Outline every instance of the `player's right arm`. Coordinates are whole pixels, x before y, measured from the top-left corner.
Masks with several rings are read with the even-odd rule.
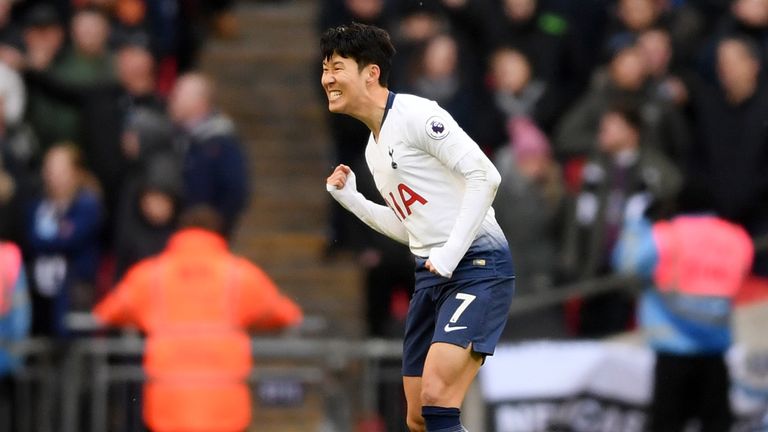
[[[409,240],[407,232],[404,226],[389,207],[377,204],[367,199],[356,190],[356,184],[354,172],[347,166],[342,164],[336,167],[326,182],[326,188],[335,200],[374,230],[399,242],[407,245]]]

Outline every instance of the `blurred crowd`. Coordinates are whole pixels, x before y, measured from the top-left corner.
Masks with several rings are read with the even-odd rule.
[[[518,295],[544,293],[568,283],[595,279],[611,273],[610,257],[625,219],[643,214],[657,220],[684,213],[712,213],[743,226],[755,239],[768,234],[768,84],[764,66],[768,53],[768,0],[325,0],[319,21],[322,28],[356,21],[388,28],[398,49],[389,88],[433,99],[448,110],[495,162],[503,178],[494,206],[496,215],[509,240],[516,266]],[[331,228],[332,250],[354,250],[369,270],[369,319],[372,334],[388,334],[403,315],[412,267],[407,250],[371,233],[341,210],[335,209]],[[604,336],[632,327],[635,303],[630,294],[610,293],[513,319],[507,330],[514,337]],[[369,131],[353,120],[334,115],[330,120],[338,160],[363,173],[366,169],[362,151]],[[768,253],[758,251],[752,270],[758,276],[768,276]],[[359,176],[368,197],[377,197],[375,186]]]
[[[71,311],[88,311],[136,261],[160,252],[176,228],[178,216],[183,209],[203,204],[213,207],[223,219],[223,235],[229,236],[248,200],[249,190],[245,156],[232,121],[215,107],[215,87],[210,79],[196,69],[198,53],[206,37],[213,33],[226,37],[232,36],[231,2],[196,0],[94,0],[22,1],[0,0],[0,239],[20,246],[30,286],[34,334],[64,337],[69,334],[63,318]]]

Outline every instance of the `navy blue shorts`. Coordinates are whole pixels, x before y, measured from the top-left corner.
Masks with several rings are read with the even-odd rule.
[[[421,376],[428,350],[433,342],[445,342],[465,348],[471,344],[474,352],[491,356],[507,320],[514,290],[514,274],[509,249],[477,250],[470,249],[453,273],[450,280],[431,273],[425,268],[426,258],[416,257],[415,291],[410,303],[405,329],[402,376]]]

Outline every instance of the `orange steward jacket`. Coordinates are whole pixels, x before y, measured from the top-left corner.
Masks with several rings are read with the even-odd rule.
[[[132,268],[118,285],[95,309],[96,317],[106,324],[136,326],[148,335],[143,363],[148,380],[145,386],[144,419],[154,432],[232,432],[245,430],[251,419],[250,395],[245,380],[253,366],[248,328],[274,329],[299,323],[303,315],[295,303],[280,294],[276,286],[265,273],[248,261],[230,253],[223,238],[211,232],[199,229],[184,229],[172,236],[166,249],[158,256],[141,261]]]

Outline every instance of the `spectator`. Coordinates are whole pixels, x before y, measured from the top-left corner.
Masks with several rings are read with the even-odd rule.
[[[19,123],[23,120],[23,116],[26,105],[26,89],[22,79],[18,72],[13,68],[12,64],[7,63],[0,58],[0,95],[4,100],[4,122],[9,125],[15,125]]]
[[[446,31],[448,25],[438,6],[431,2],[418,4],[409,2],[399,13],[399,17],[395,24],[391,33],[394,43],[397,47],[397,55],[393,58],[389,81],[395,89],[408,88],[413,72],[413,67],[422,60],[421,56],[428,42]],[[466,74],[466,62],[462,62],[462,73]],[[473,79],[473,75],[468,76]]]
[[[640,33],[651,28],[656,25],[660,24],[663,15],[662,2],[655,0],[618,0],[616,5],[614,29],[608,37],[608,42],[611,43],[611,36],[621,36],[622,33],[629,32],[636,36]]]
[[[768,233],[768,183],[765,179],[765,174],[768,170],[768,131],[765,121],[768,116],[768,88],[762,78],[759,49],[751,39],[733,37],[722,40],[717,46],[717,69],[719,86],[701,85],[693,95],[696,137],[695,146],[693,150],[687,197],[688,205],[694,209],[713,210],[720,216],[745,226],[752,236],[758,236]],[[754,269],[761,275],[768,275],[768,258],[764,252],[756,256]]]
[[[519,51],[511,48],[499,48],[494,53],[489,64],[489,84],[492,100],[485,105],[491,107],[488,113],[475,120],[483,126],[478,127],[479,142],[491,148],[498,149],[511,140],[508,126],[509,122],[517,118],[528,118],[545,131],[551,131],[558,116],[565,107],[561,94],[553,85],[533,75],[533,71],[527,57]]]
[[[509,122],[511,140],[509,144],[498,151],[495,163],[502,176],[494,207],[497,219],[508,240],[516,268],[516,294],[523,296],[544,293],[551,289],[556,281],[557,252],[559,244],[558,229],[562,224],[565,190],[559,166],[553,158],[547,137],[526,117],[518,117]],[[511,323],[505,333],[506,337],[525,338],[550,338],[566,335],[561,307],[552,307],[519,316],[510,317]]]
[[[59,77],[49,72],[42,73],[28,72],[25,77],[40,91],[78,111],[80,118],[87,120],[82,125],[82,147],[87,164],[98,178],[104,193],[108,221],[107,226],[112,226],[117,209],[119,194],[125,173],[127,160],[119,156],[121,137],[123,131],[135,112],[142,110],[164,111],[164,105],[156,91],[156,82],[154,76],[154,59],[146,48],[129,44],[120,48],[113,59],[117,76],[117,81],[110,77],[93,81],[78,83]],[[105,246],[111,246],[111,231],[105,238]]]
[[[0,43],[7,43],[10,41],[20,38],[20,30],[12,18],[13,1],[8,0],[0,1]]]
[[[510,46],[522,52],[530,61],[534,75],[549,84],[573,92],[588,79],[588,72],[583,66],[584,60],[576,57],[580,51],[576,40],[570,33],[568,17],[553,8],[549,8],[542,0],[500,0],[499,10],[486,18],[488,25],[496,29],[495,46]]]
[[[320,24],[321,28],[325,28],[357,22],[385,27],[389,24],[390,13],[384,0],[325,0],[322,6],[320,18]]]
[[[248,177],[245,156],[231,120],[214,108],[214,88],[209,78],[199,73],[190,73],[180,77],[171,95],[169,108],[172,119],[180,129],[178,140],[184,154],[183,170],[184,182],[184,201],[187,206],[208,204],[223,216],[225,237],[230,237],[235,227],[238,218],[247,205],[249,192]]]
[[[58,14],[52,5],[41,3],[31,7],[25,14],[23,36],[26,49],[26,63],[31,69],[53,73],[57,73],[61,58],[61,54],[65,38],[64,28]],[[41,148],[46,151],[54,142],[75,140],[78,136],[76,118],[70,108],[66,104],[47,95],[44,90],[28,83],[28,104],[27,117],[30,124],[37,134],[40,140]]]
[[[169,120],[164,116],[151,110],[139,110],[131,118],[123,139],[123,153],[130,162],[129,167],[120,195],[120,203],[116,220],[115,232],[116,278],[120,279],[126,270],[140,260],[160,252],[165,246],[167,239],[175,229],[176,215],[181,205],[182,189],[183,185],[180,160],[172,149],[173,130]]]
[[[731,344],[730,322],[734,298],[748,275],[753,253],[751,240],[743,228],[712,216],[680,216],[668,221],[660,221],[652,225],[645,219],[629,219],[614,255],[614,261],[620,272],[642,276],[649,286],[642,296],[639,319],[649,343],[656,353],[653,393],[650,411],[650,431],[684,431],[689,420],[698,419],[701,432],[729,431],[732,419],[729,396],[730,386],[725,354]]]
[[[717,37],[721,38],[740,35],[748,37],[759,47],[759,57],[765,59],[768,54],[768,1],[762,0],[734,0],[731,4],[729,13],[723,16],[715,33]]]
[[[610,272],[610,256],[625,217],[631,216],[643,211],[652,203],[661,211],[667,209],[674,201],[681,185],[681,175],[672,163],[651,146],[643,144],[642,122],[637,111],[621,108],[611,108],[601,116],[598,140],[598,153],[584,168],[582,185],[566,223],[565,241],[563,252],[566,275],[575,280],[582,280],[604,275]],[[602,336],[626,329],[630,322],[632,311],[632,300],[625,294],[607,294],[594,297],[585,302],[581,310],[581,334],[585,336]]]
[[[68,334],[64,321],[66,312],[88,306],[93,297],[93,289],[99,254],[98,235],[102,226],[102,212],[100,200],[93,181],[84,168],[80,151],[72,144],[57,144],[45,154],[42,171],[44,194],[34,198],[27,219],[27,240],[29,244],[32,276],[34,283],[33,299],[36,312],[34,322],[36,332],[64,336]]]
[[[638,45],[645,58],[646,65],[650,79],[651,93],[656,95],[661,100],[682,107],[688,102],[689,91],[686,84],[680,74],[673,72],[672,68],[673,62],[673,49],[671,37],[668,31],[660,27],[655,27],[644,31],[638,36]]]
[[[14,384],[10,375],[19,365],[19,359],[8,351],[7,344],[23,340],[27,335],[29,331],[31,315],[30,304],[28,296],[26,276],[20,251],[16,245],[6,242],[0,242],[0,427],[4,430],[18,430],[18,425],[14,426],[14,421],[18,411],[14,406]]]
[[[144,419],[152,431],[171,432],[201,430],[209,432],[243,432],[249,426],[251,417],[251,402],[245,380],[250,373],[252,357],[250,343],[246,330],[250,328],[275,329],[297,324],[303,316],[297,305],[279,293],[277,287],[257,266],[228,252],[225,239],[218,234],[222,226],[219,217],[211,209],[198,207],[187,210],[181,218],[181,228],[172,238],[161,255],[142,261],[131,269],[113,292],[96,307],[95,314],[104,324],[136,326],[148,335],[144,363],[146,375]]]
[[[551,287],[554,282],[557,245],[557,227],[561,221],[565,192],[559,167],[552,157],[549,141],[540,129],[528,119],[521,117],[509,122],[511,140],[507,146],[499,150],[495,162],[502,176],[502,182],[499,189],[494,207],[498,221],[506,235],[515,258],[516,266],[516,285],[518,290],[533,292]]]
[[[681,164],[686,155],[689,138],[688,126],[681,114],[675,107],[651,92],[648,70],[643,53],[631,38],[616,46],[614,56],[608,65],[607,70],[596,74],[592,85],[587,94],[570,109],[559,122],[556,133],[557,152],[563,157],[586,156],[595,150],[596,137],[602,113],[610,107],[617,104],[637,107],[647,130],[648,144],[657,146],[662,153],[676,164]]]
[[[410,93],[436,101],[439,105],[448,111],[470,134],[474,135],[474,123],[473,112],[476,105],[471,88],[471,83],[458,66],[461,55],[458,43],[450,34],[440,34],[428,41],[420,54],[414,57],[410,76],[404,87],[404,92]]]
[[[34,187],[35,170],[34,166],[37,156],[37,142],[34,134],[28,126],[22,123],[14,124],[9,124],[4,115],[5,100],[0,94],[0,238],[8,239],[18,243],[23,242],[23,215],[24,202],[30,195]]]

